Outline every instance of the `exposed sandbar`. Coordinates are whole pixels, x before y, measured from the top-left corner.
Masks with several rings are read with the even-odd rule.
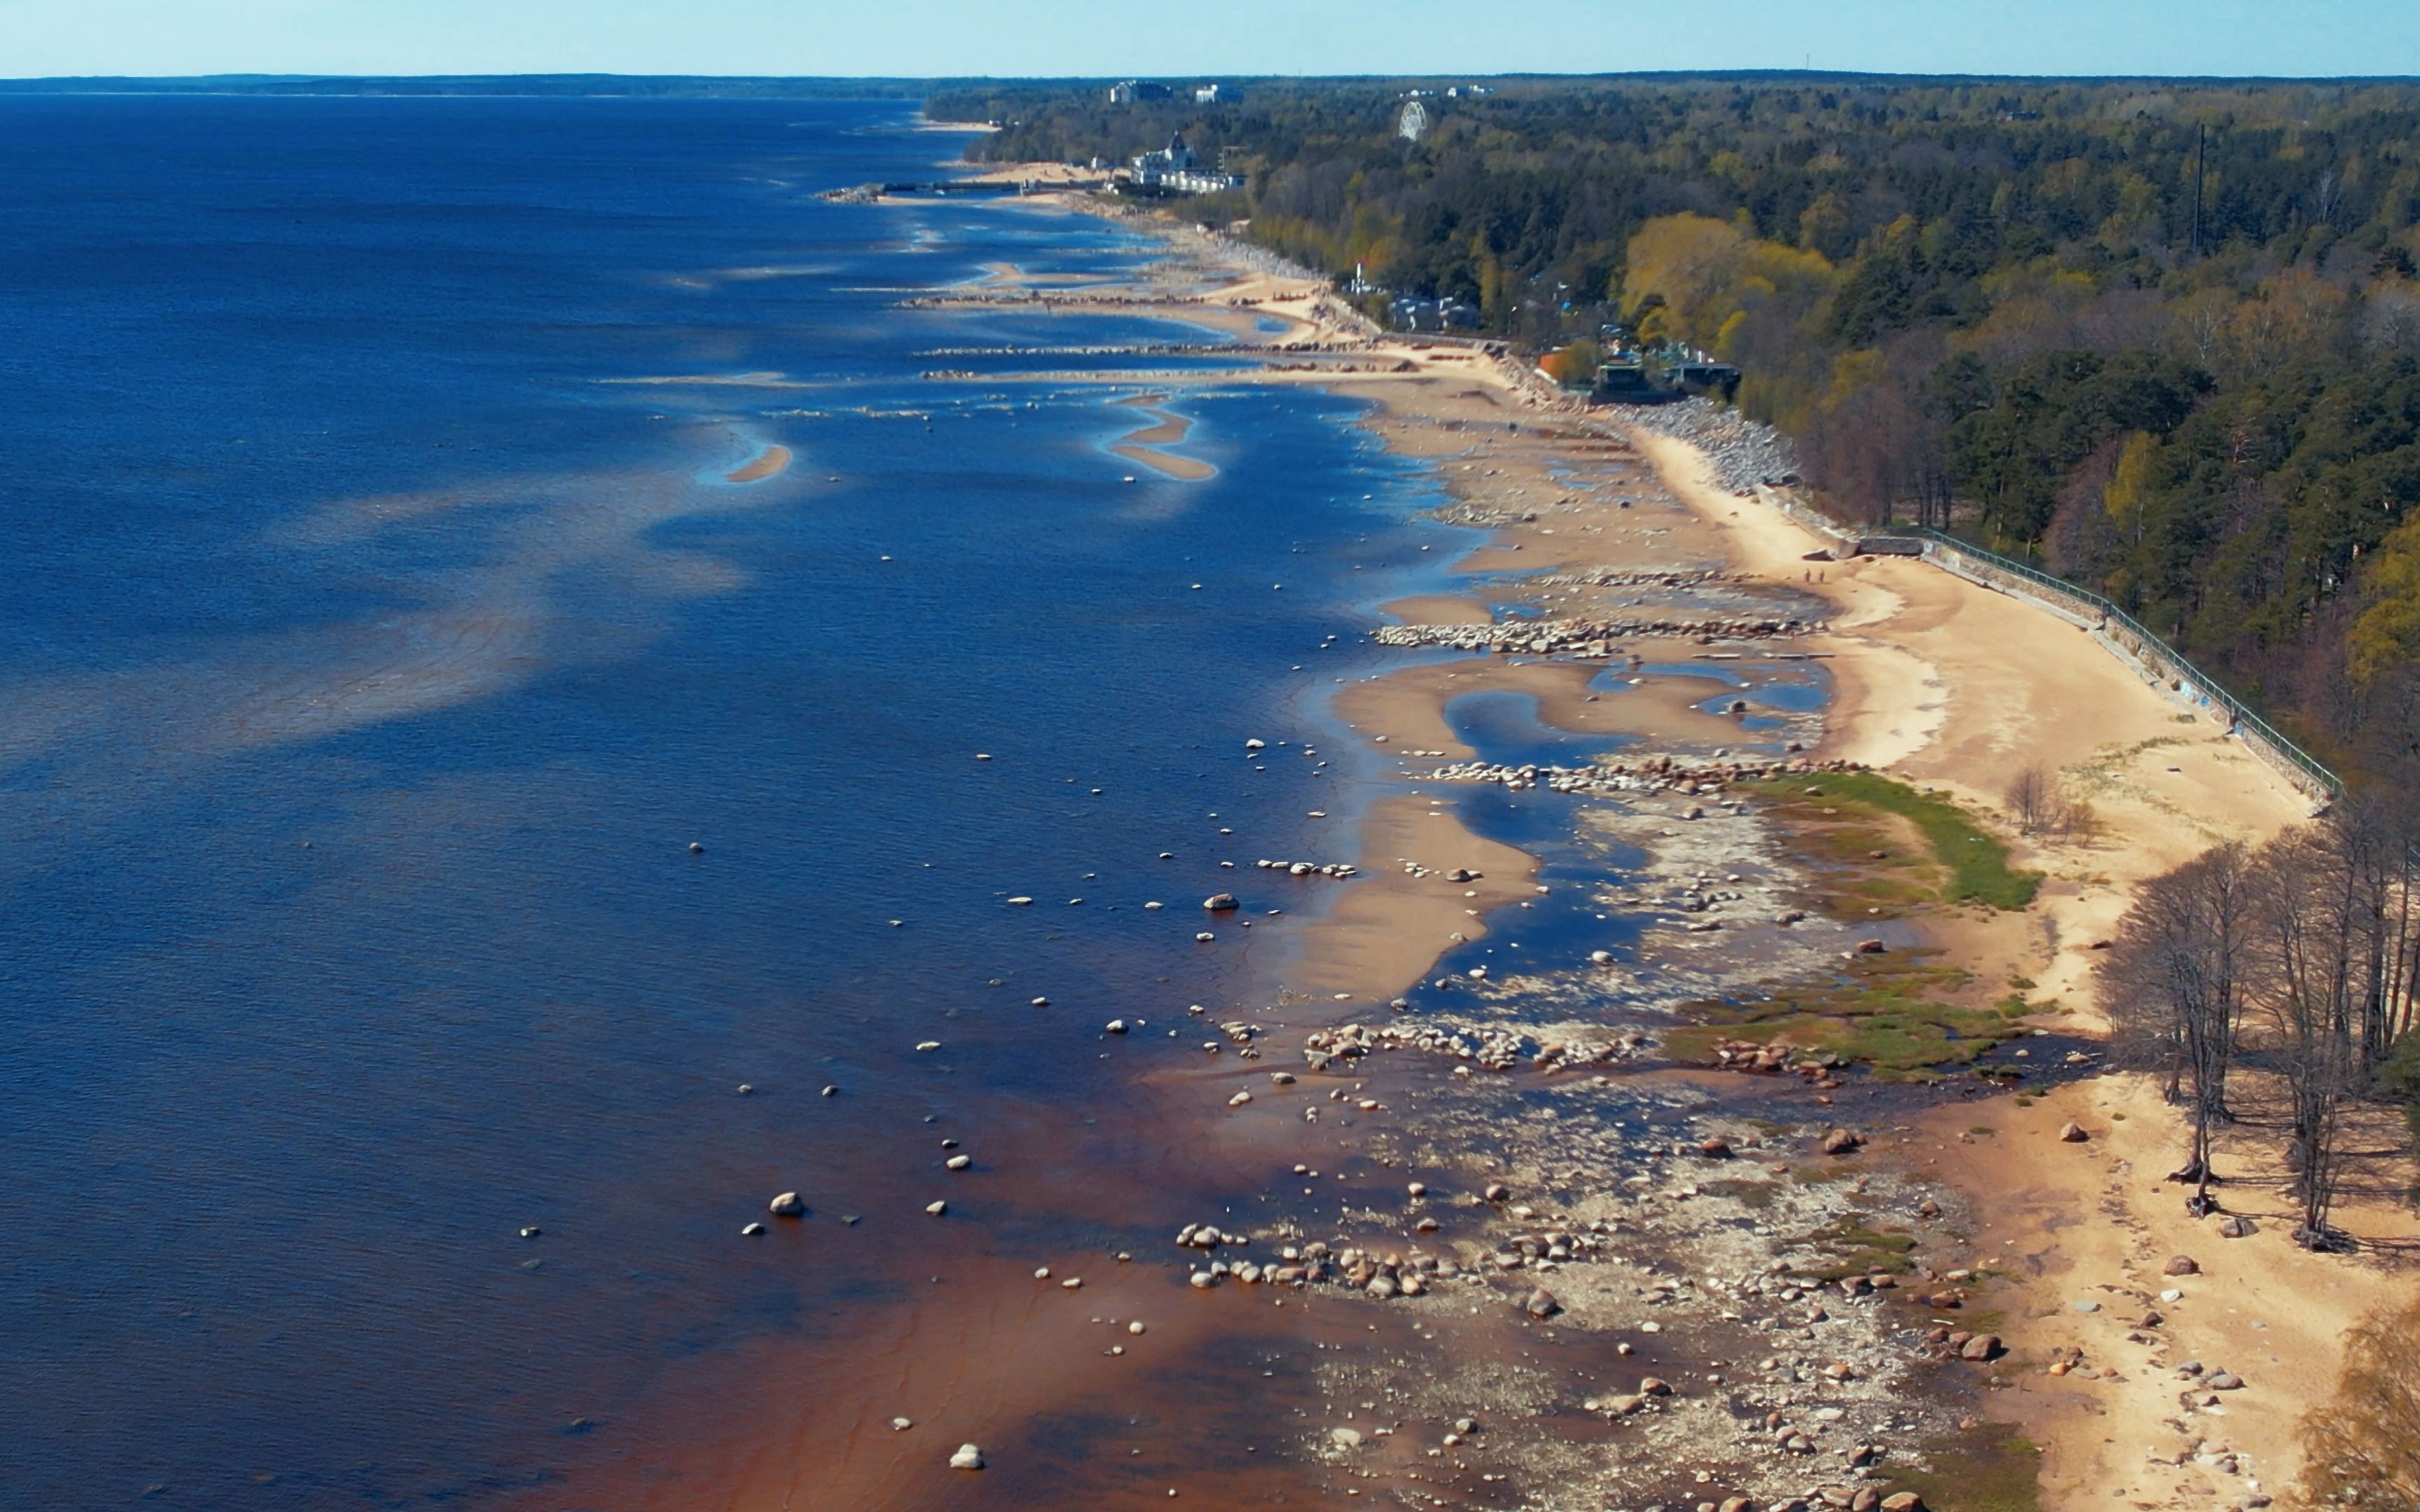
[[[791,465],[793,455],[789,448],[773,443],[746,464],[725,475],[726,481],[738,484],[755,483],[779,475]]]

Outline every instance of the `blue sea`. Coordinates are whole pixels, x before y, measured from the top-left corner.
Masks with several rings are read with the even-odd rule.
[[[0,100],[0,1504],[14,1507],[481,1507],[544,1491],[599,1461],[645,1462],[722,1360],[816,1343],[855,1311],[917,1306],[930,1246],[1158,1243],[1234,1180],[1186,1159],[1142,1088],[1179,1041],[1097,1052],[1102,1021],[1264,1001],[1307,892],[1249,899],[1291,912],[1199,945],[1200,903],[1267,856],[1347,859],[1368,757],[1244,761],[1244,740],[1326,740],[1325,691],[1377,663],[1358,635],[1386,595],[1435,587],[1458,532],[1419,522],[1435,484],[1374,448],[1344,399],[1211,383],[1172,398],[1209,481],[1166,479],[1107,450],[1149,419],[1058,357],[985,359],[984,380],[934,378],[943,348],[1218,340],[1180,322],[899,306],[1008,264],[1056,280],[1130,274],[1153,247],[1107,223],[989,201],[836,205],[818,190],[934,176],[962,144],[893,102],[14,98]],[[937,1139],[953,1133],[1058,1162],[934,1240]],[[811,1217],[754,1242],[738,1231],[790,1188]],[[765,482],[727,478],[772,445],[795,460]]]

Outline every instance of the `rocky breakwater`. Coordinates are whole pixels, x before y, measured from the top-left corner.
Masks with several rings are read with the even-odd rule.
[[[1559,1303],[1536,1279],[1561,1267],[1595,1261],[1609,1242],[1610,1225],[1598,1221],[1567,1228],[1551,1226],[1498,1238],[1481,1253],[1431,1252],[1413,1246],[1303,1240],[1290,1229],[1256,1235],[1228,1231],[1211,1224],[1186,1226],[1174,1243],[1214,1257],[1198,1262],[1188,1279],[1193,1288],[1209,1290],[1224,1282],[1296,1288],[1321,1287],[1360,1293],[1374,1301],[1420,1297],[1447,1286],[1490,1290],[1510,1285],[1507,1299],[1530,1318],[1547,1318],[1563,1311]],[[1492,1186],[1485,1203],[1502,1203],[1507,1189]],[[1256,1244],[1275,1251],[1267,1259],[1255,1258],[1249,1251]],[[1438,1226],[1430,1219],[1418,1231],[1433,1234]],[[1412,1183],[1415,1202],[1426,1193],[1419,1183]]]
[[[1793,638],[1820,631],[1821,622],[1786,618],[1731,618],[1695,619],[1543,620],[1498,622],[1483,625],[1414,625],[1381,626],[1372,633],[1376,644],[1398,647],[1437,646],[1466,651],[1606,657],[1622,654],[1617,641],[1634,639],[1690,640],[1702,643]]]
[[[1498,1026],[1464,1025],[1449,1021],[1426,1021],[1417,1024],[1371,1026],[1352,1023],[1306,1035],[1302,1053],[1311,1072],[1343,1071],[1356,1059],[1383,1051],[1416,1050],[1456,1060],[1456,1074],[1469,1074],[1471,1067],[1498,1072],[1511,1071],[1525,1059],[1545,1072],[1607,1064],[1638,1056],[1651,1046],[1646,1035],[1637,1030],[1611,1031],[1608,1038],[1542,1040]],[[1316,1106],[1306,1109],[1306,1119],[1316,1122]],[[1331,1095],[1342,1101],[1342,1090]]]
[[[1743,575],[1716,569],[1620,570],[1603,569],[1597,571],[1555,573],[1520,579],[1524,587],[1611,587],[1655,586],[1677,588],[1750,581]],[[1524,521],[1535,519],[1534,511],[1521,516]]]
[[[1497,783],[1517,791],[1543,786],[1553,792],[1602,795],[1652,793],[1717,797],[1730,786],[1771,778],[1859,770],[1857,764],[1797,759],[1766,763],[1736,762],[1690,765],[1665,757],[1638,764],[1602,764],[1576,767],[1467,762],[1437,766],[1425,775],[1430,781]],[[1680,812],[1681,820],[1704,818],[1703,807],[1694,806]],[[1733,811],[1745,810],[1745,803],[1724,800]]]
[[[1262,858],[1255,861],[1256,869],[1280,872],[1293,876],[1321,876],[1342,880],[1357,874],[1358,867],[1346,863],[1320,863],[1304,860],[1290,860]]]
[[[1796,459],[1789,440],[1772,427],[1741,415],[1738,411],[1700,397],[1678,403],[1653,406],[1614,406],[1596,412],[1611,416],[1621,427],[1671,437],[1693,445],[1705,455],[1717,485],[1736,494],[1747,494],[1756,485],[1786,483],[1798,477]]]

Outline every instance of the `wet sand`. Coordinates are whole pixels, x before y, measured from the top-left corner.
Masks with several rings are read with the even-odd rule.
[[[1284,985],[1324,998],[1344,994],[1367,1011],[1368,1000],[1392,998],[1424,975],[1437,955],[1452,944],[1484,937],[1490,912],[1535,894],[1536,859],[1515,848],[1473,835],[1451,811],[1415,793],[1377,799],[1360,821],[1360,864],[1363,873],[1309,931]],[[1450,880],[1457,870],[1479,873],[1473,880]],[[1406,864],[1420,866],[1426,874],[1413,875]]]
[[[725,481],[739,484],[754,483],[774,477],[787,470],[793,458],[789,448],[777,444],[766,446],[762,453],[746,464],[725,475]]]
[[[1182,444],[1192,428],[1192,421],[1156,407],[1165,402],[1165,396],[1145,395],[1122,402],[1153,418],[1154,424],[1109,446],[1112,453],[1181,481],[1201,481],[1217,475],[1217,469],[1200,460],[1167,449]]]
[[[1337,693],[1333,708],[1350,726],[1366,735],[1386,735],[1394,748],[1441,752],[1445,760],[1466,760],[1475,753],[1451,731],[1447,709],[1453,700],[1474,693],[1516,692],[1535,698],[1540,723],[1557,731],[1578,734],[1605,734],[1640,743],[1659,756],[1678,744],[1713,748],[1739,741],[1742,733],[1734,720],[1700,710],[1697,705],[1728,690],[1718,679],[1631,671],[1626,664],[1466,658],[1413,667],[1347,687]],[[1618,679],[1619,691],[1590,692],[1590,684],[1603,675]]]

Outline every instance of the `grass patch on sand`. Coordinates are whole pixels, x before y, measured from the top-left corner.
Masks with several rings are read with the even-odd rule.
[[[2033,900],[2041,876],[2009,867],[2006,846],[1958,806],[1873,772],[1848,772],[1773,778],[1745,785],[1744,791],[1757,799],[1807,848],[1809,859],[1835,872],[1831,882],[1845,903],[1859,903],[1866,909],[1972,901],[2003,910],[2024,909]],[[1911,856],[1903,837],[1912,830],[1930,856]]]
[[[1784,1046],[1807,1057],[1869,1066],[1880,1078],[1919,1081],[1932,1079],[1936,1067],[1967,1065],[2006,1041],[2027,1033],[2020,1022],[2027,1011],[2021,998],[1984,1008],[1965,1008],[1933,1000],[1965,987],[1972,978],[1962,968],[1932,963],[1933,950],[1854,956],[1834,978],[1764,988],[1771,995],[1744,1003],[1704,1000],[1687,1006],[1694,1023],[1666,1034],[1667,1050],[1676,1060],[1715,1063],[1717,1047],[1729,1041]]]
[[[1925,1446],[1926,1470],[1892,1468],[1889,1478],[1894,1489],[1916,1491],[1932,1512],[2040,1512],[2040,1450],[2013,1427],[1988,1422],[1950,1442]]]
[[[1871,1214],[1850,1211],[1803,1237],[1800,1242],[1831,1252],[1836,1257],[1826,1264],[1801,1272],[1830,1283],[1851,1276],[1882,1273],[1903,1273],[1914,1269],[1915,1236],[1904,1231],[1878,1229],[1872,1226]]]
[[[1700,1182],[1699,1188],[1701,1194],[1735,1198],[1751,1210],[1760,1211],[1769,1208],[1775,1199],[1776,1189],[1775,1184],[1766,1180],[1726,1180],[1711,1182]]]

